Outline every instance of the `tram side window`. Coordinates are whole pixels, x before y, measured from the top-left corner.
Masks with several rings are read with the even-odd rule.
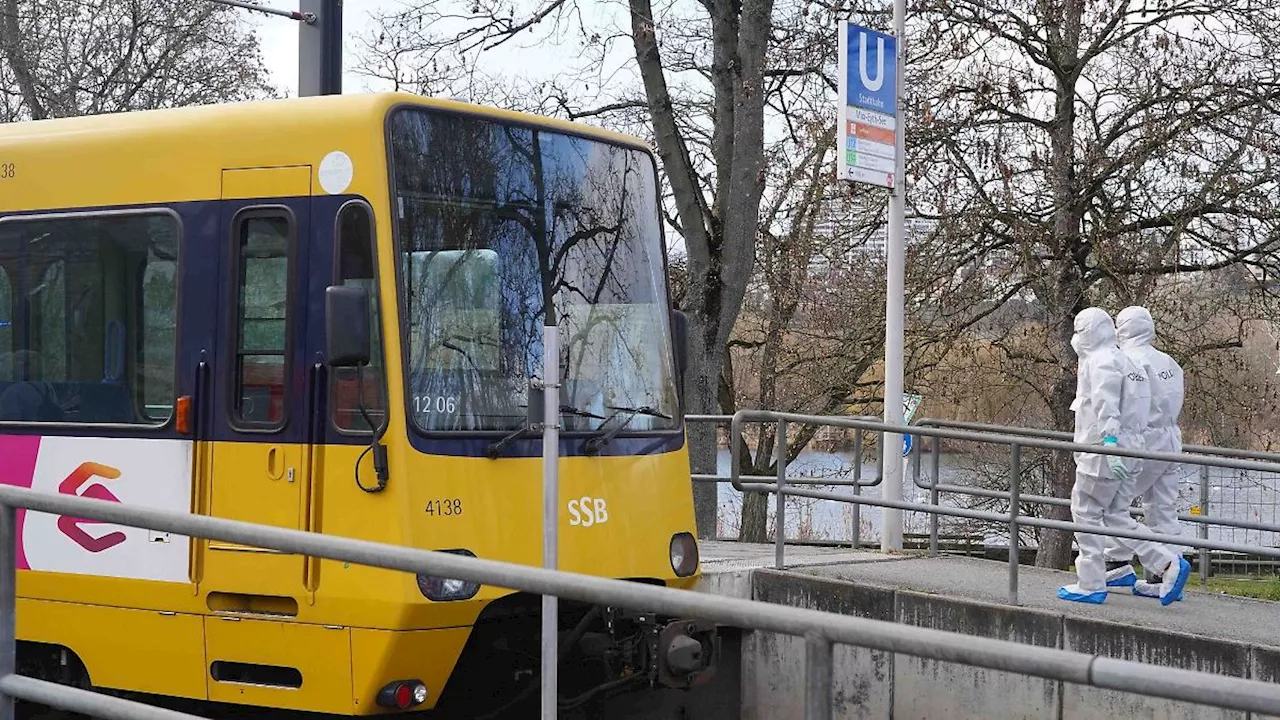
[[[0,267],[4,268],[8,287],[0,287],[0,421],[162,425],[171,418],[175,377],[178,220],[168,214],[89,216],[0,222]]]
[[[290,271],[290,220],[281,216],[250,216],[239,222],[238,303],[235,372],[234,418],[238,424],[274,428],[282,426],[286,414],[285,381],[285,359],[288,328],[288,287]]]
[[[175,357],[177,350],[177,312],[173,299],[177,282],[177,261],[152,255],[142,273],[142,291],[138,294],[139,312],[143,318],[137,350],[143,369],[139,377],[144,414],[156,421],[162,421],[171,415],[176,391],[174,372],[162,370],[162,359]]]
[[[370,319],[371,335],[370,364],[357,373],[356,368],[336,368],[334,374],[333,397],[334,423],[341,430],[355,432],[368,432],[372,429],[360,409],[362,391],[364,407],[375,427],[382,425],[385,406],[385,392],[378,292],[372,217],[368,207],[361,203],[350,203],[343,208],[338,219],[337,260],[336,260],[338,284],[365,287],[370,296]]]

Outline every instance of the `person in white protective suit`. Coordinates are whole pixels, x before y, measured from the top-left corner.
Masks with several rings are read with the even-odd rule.
[[[1151,346],[1156,333],[1151,313],[1144,307],[1130,306],[1116,316],[1118,346],[1127,356],[1142,368],[1151,385],[1152,404],[1144,438],[1146,450],[1179,454],[1183,448],[1178,422],[1184,398],[1184,372],[1173,358]],[[1154,532],[1169,535],[1182,534],[1175,507],[1178,494],[1178,464],[1145,458],[1134,482],[1134,495],[1142,497],[1146,526]],[[1149,597],[1159,597],[1161,575],[1144,568],[1145,580],[1138,580],[1131,563],[1132,553],[1109,537],[1106,548],[1108,587],[1132,587],[1133,594]],[[1184,546],[1170,546],[1171,550],[1181,556]],[[1175,600],[1183,599],[1180,592]]]
[[[1075,443],[1142,450],[1151,404],[1150,384],[1141,369],[1118,348],[1115,327],[1110,316],[1101,308],[1088,308],[1076,315],[1071,343],[1079,358],[1076,397],[1072,405],[1075,416]],[[1142,465],[1136,458],[1081,452],[1076,454],[1076,477],[1071,500],[1072,518],[1078,524],[1137,531],[1139,526],[1129,513],[1136,472]],[[1107,596],[1104,536],[1078,532],[1077,583],[1059,588],[1059,598],[1071,601],[1102,604]],[[1169,605],[1181,593],[1189,574],[1191,564],[1160,543],[1117,537],[1118,544],[1163,578],[1158,592],[1162,605]]]

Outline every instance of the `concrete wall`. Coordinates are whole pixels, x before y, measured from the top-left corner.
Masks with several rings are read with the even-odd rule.
[[[895,661],[895,718],[945,718],[952,720],[975,718],[1055,718],[1061,696],[1060,684],[1049,680],[900,654]],[[1056,615],[1039,612],[1010,613],[1003,607],[905,591],[895,591],[895,620],[901,623],[933,629],[956,630],[985,637],[1047,647],[1061,647],[1062,627]]]
[[[743,678],[742,719],[779,719],[804,716],[804,638],[760,632],[749,632],[743,638]],[[833,720],[889,717],[892,706],[893,653],[837,644],[833,650]],[[753,578],[753,599],[871,619],[893,620],[894,597],[891,591],[840,583],[834,589],[830,581],[806,576],[775,573],[769,575],[785,578],[785,582],[771,581],[757,571]]]
[[[1108,657],[1238,677],[1249,677],[1251,670],[1251,647],[1243,644],[1108,622],[1065,617],[1063,623],[1065,635],[1063,648]],[[1200,705],[1148,698],[1133,694],[1067,683],[1063,691],[1063,718],[1083,718],[1098,717],[1098,708],[1105,708],[1116,717],[1132,718],[1207,719],[1244,719],[1249,714]]]
[[[1250,678],[1271,682],[1280,682],[1280,649],[1260,647],[1254,647],[1251,652],[1250,663]],[[1268,715],[1254,714],[1253,720],[1280,720],[1280,717]]]
[[[755,600],[884,620],[1117,658],[1236,676],[1280,681],[1280,649],[1070,617],[1046,612],[762,569],[750,571],[750,593]],[[832,718],[942,718],[949,720],[988,718],[1036,718],[1073,720],[1159,718],[1246,718],[1248,714],[913,657],[836,645]],[[741,719],[746,720],[784,720],[804,718],[804,645],[802,639],[761,632],[744,632],[741,641]],[[733,595],[746,595],[745,578],[740,576],[733,582]]]

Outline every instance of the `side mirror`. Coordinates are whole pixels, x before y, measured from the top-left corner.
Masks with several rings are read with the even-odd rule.
[[[671,314],[671,320],[675,359],[675,369],[677,377],[677,387],[682,401],[684,392],[684,378],[685,370],[688,366],[688,345],[689,323],[687,315],[683,312],[678,310],[673,310]]]
[[[331,286],[326,289],[325,301],[326,313],[326,354],[328,364],[332,367],[354,367],[365,366],[370,363],[371,334],[370,329],[370,303],[366,288],[350,286]]]

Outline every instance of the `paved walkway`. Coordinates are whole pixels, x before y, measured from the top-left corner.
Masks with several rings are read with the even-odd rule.
[[[757,568],[773,568],[775,563],[775,545],[751,544],[728,541],[699,541],[700,563],[704,574],[717,574]],[[858,551],[817,546],[804,546],[788,545],[785,549],[785,561],[788,568],[840,565],[870,562],[885,562],[901,559],[874,551]]]
[[[1023,565],[1019,569],[1019,605],[1065,615],[1099,619],[1223,639],[1280,647],[1280,603],[1208,592],[1200,588],[1198,574],[1193,573],[1186,587],[1183,601],[1164,607],[1158,600],[1134,596],[1127,587],[1111,593],[1104,605],[1090,605],[1057,599],[1057,588],[1075,581],[1075,574]],[[1006,562],[959,557],[930,558],[916,554],[886,555],[877,552],[786,546],[787,570],[840,579],[867,585],[924,592],[1003,605],[1007,604],[1008,566]],[[750,568],[773,568],[774,556],[772,545],[745,545],[729,542],[701,543],[704,575],[712,576]]]

